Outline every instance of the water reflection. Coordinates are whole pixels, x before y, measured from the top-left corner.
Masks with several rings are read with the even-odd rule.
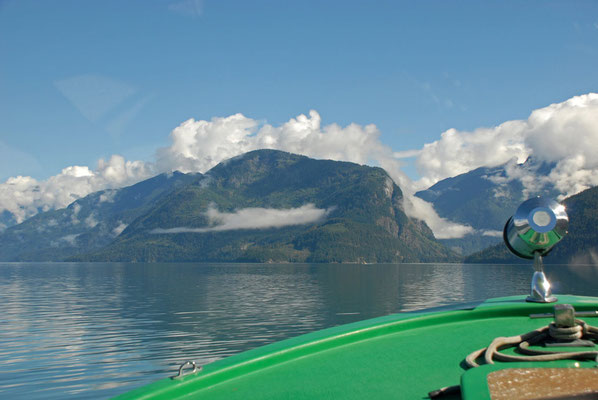
[[[0,270],[0,398],[106,398],[171,374],[179,364],[189,359],[205,363],[251,348],[318,329],[397,312],[516,294],[527,294],[532,273],[532,266],[464,265],[453,264],[299,265],[222,264],[136,264],[2,263]],[[597,295],[598,270],[590,266],[565,267],[546,265],[546,271],[557,292]]]

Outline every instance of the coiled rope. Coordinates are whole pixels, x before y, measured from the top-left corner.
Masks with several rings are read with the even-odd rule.
[[[598,338],[598,328],[589,325],[583,320],[576,319],[574,327],[559,327],[553,321],[547,326],[532,331],[522,335],[507,337],[498,337],[494,339],[488,347],[473,352],[465,358],[466,365],[470,368],[478,367],[480,365],[475,361],[484,354],[485,364],[494,364],[494,360],[503,361],[549,361],[569,359],[576,360],[584,360],[591,359],[596,360],[598,356],[598,351],[583,351],[579,352],[553,351],[534,349],[530,348],[531,345],[541,345],[551,339],[566,341],[574,340],[583,338],[597,340]],[[499,351],[511,347],[517,347],[518,351],[527,356],[519,355],[512,355],[501,353]]]
[[[598,364],[598,351],[585,351],[575,352],[542,350],[529,348],[533,345],[541,345],[547,343],[550,339],[564,342],[582,339],[598,340],[598,327],[591,326],[581,319],[575,319],[575,325],[571,327],[564,327],[558,326],[553,322],[546,326],[521,335],[495,338],[488,347],[477,350],[469,354],[464,360],[468,368],[474,368],[480,365],[475,361],[483,355],[486,364],[494,364],[494,360],[509,362],[528,361],[581,360],[595,360]],[[430,398],[436,398],[441,396],[460,392],[460,385],[455,385],[442,388],[428,393]],[[512,355],[499,352],[510,347],[516,347],[520,353],[525,355]]]

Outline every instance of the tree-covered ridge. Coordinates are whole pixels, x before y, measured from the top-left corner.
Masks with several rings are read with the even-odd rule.
[[[102,250],[75,257],[79,260],[116,261],[243,261],[266,262],[415,262],[454,260],[455,256],[438,243],[425,223],[406,217],[402,207],[403,194],[384,170],[352,163],[314,159],[275,150],[258,150],[232,159],[218,165],[206,173],[204,177],[166,196],[154,207],[131,223],[113,243]],[[223,213],[256,207],[271,209],[295,209],[307,204],[328,212],[326,218],[315,223],[285,226],[276,228],[176,233],[151,233],[155,231],[182,227],[204,229],[214,225],[205,212],[211,207]]]

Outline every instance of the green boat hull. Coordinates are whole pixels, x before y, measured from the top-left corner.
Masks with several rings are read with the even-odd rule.
[[[464,376],[463,399],[484,399],[489,397],[484,370],[514,366],[509,362],[467,371],[463,361],[469,353],[487,346],[496,336],[514,336],[548,325],[550,318],[529,319],[529,314],[552,313],[554,304],[526,303],[523,296],[487,300],[482,303],[462,309],[446,311],[432,311],[396,314],[332,328],[293,338],[239,354],[204,366],[200,371],[177,379],[168,378],[121,395],[117,399],[368,399],[428,399],[428,392],[447,386],[458,385]],[[590,311],[598,309],[598,298],[560,295],[558,303],[572,304],[577,311]],[[595,361],[553,361],[533,363],[541,367],[595,367]]]

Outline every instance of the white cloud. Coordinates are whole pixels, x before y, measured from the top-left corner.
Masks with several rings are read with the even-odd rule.
[[[264,124],[239,114],[223,118],[214,118],[209,121],[189,119],[173,130],[171,134],[172,145],[157,150],[155,163],[136,161],[125,161],[123,157],[115,155],[109,161],[99,160],[97,170],[92,170],[85,166],[73,166],[64,169],[60,174],[39,182],[30,177],[15,177],[0,185],[0,211],[7,210],[14,214],[18,222],[35,215],[38,211],[64,207],[77,199],[95,191],[130,185],[158,173],[178,170],[184,172],[205,172],[220,162],[252,150],[266,148],[282,150],[315,158],[354,162],[361,164],[376,164],[385,169],[393,179],[402,189],[406,198],[412,198],[415,188],[412,182],[401,170],[401,163],[391,148],[381,143],[379,130],[372,124],[365,126],[354,124],[343,127],[336,124],[321,126],[321,116],[313,110],[307,115],[300,115],[279,126]],[[439,218],[431,207],[407,207],[407,211],[420,210],[414,216],[428,220],[436,233],[446,223],[451,228],[447,231],[458,231],[455,226]],[[111,201],[113,193],[106,192],[100,196],[100,201]],[[417,204],[421,204],[421,200],[414,200]]]
[[[118,190],[114,189],[109,189],[105,191],[99,196],[99,201],[100,203],[105,202],[113,203],[114,202],[114,198]]]
[[[402,151],[394,152],[393,155],[395,158],[399,159],[416,157],[420,155],[422,151],[420,150],[405,150],[407,151]]]
[[[424,220],[433,232],[437,239],[461,238],[468,234],[473,233],[474,229],[468,225],[464,225],[452,222],[444,218],[439,217],[431,204],[415,196],[410,196],[405,198],[405,212],[412,217],[419,219]]]
[[[525,161],[530,152],[521,139],[525,126],[524,121],[510,121],[493,128],[481,128],[471,132],[460,132],[454,129],[449,129],[441,134],[441,139],[431,143],[425,144],[416,162],[417,167],[422,177],[418,184],[421,189],[426,188],[443,179],[465,173],[482,166],[494,167],[503,164],[515,157],[519,163]]]
[[[443,133],[440,140],[426,144],[417,160],[418,169],[423,177],[418,183],[418,187],[428,187],[442,179],[460,174],[482,166],[491,167],[506,163],[515,158],[519,164],[532,155],[535,160],[557,163],[555,167],[548,177],[542,177],[517,167],[513,161],[507,171],[509,179],[520,179],[529,192],[536,190],[549,180],[558,188],[565,197],[598,184],[598,127],[598,93],[589,93],[533,111],[527,120],[513,120],[491,128],[480,128],[470,132],[451,129]]]
[[[549,161],[559,161],[580,155],[586,158],[585,165],[591,168],[598,167],[598,159],[595,154],[598,144],[598,94],[591,93],[587,95],[574,97],[564,102],[551,105],[547,107],[533,111],[527,121],[527,129],[524,136],[526,143],[538,159]]]
[[[71,223],[74,225],[79,224],[80,222],[78,218],[78,214],[81,208],[81,206],[77,203],[76,202],[73,206],[72,210],[71,219]]]
[[[312,109],[308,115],[300,115],[279,126],[261,125],[257,121],[238,114],[223,118],[214,118],[210,121],[189,119],[171,132],[172,145],[157,151],[157,163],[159,171],[178,170],[185,172],[204,172],[224,160],[252,150],[267,148],[282,150],[315,158],[354,162],[361,164],[376,164],[386,170],[393,179],[402,189],[406,199],[406,212],[417,218],[424,219],[440,237],[461,237],[472,228],[447,221],[439,217],[430,205],[425,206],[422,200],[413,197],[416,188],[413,183],[401,170],[401,163],[397,158],[405,155],[413,156],[415,152],[401,153],[397,154],[379,140],[380,133],[374,124],[363,126],[353,124],[343,127],[336,124],[321,126],[321,116]]]
[[[76,244],[76,240],[79,235],[80,234],[72,234],[61,237],[59,240],[61,240],[67,243],[72,246],[75,246]]]
[[[186,121],[172,131],[171,136],[172,143],[169,147],[158,149],[157,154],[157,163],[159,171],[170,171],[179,170],[183,172],[204,172],[224,160],[248,151],[259,148],[249,137],[257,126],[257,122],[240,114],[236,114],[225,118],[214,118],[210,121],[196,121],[192,119]]]
[[[482,236],[495,237],[499,238],[503,236],[503,232],[502,231],[494,230],[482,230],[481,232]]]
[[[122,222],[123,221],[118,221],[118,225],[112,230],[112,233],[115,237],[120,235],[126,228],[128,225]]]
[[[570,157],[558,162],[555,168],[549,173],[548,180],[555,182],[555,186],[561,193],[559,200],[587,189],[598,185],[598,168],[588,168],[588,164],[592,164],[592,161],[588,162],[586,158],[582,155]]]
[[[538,171],[539,168],[548,168],[548,166],[531,159],[527,160],[524,164],[518,163],[518,159],[514,158],[503,165],[505,175],[493,174],[482,176],[486,179],[497,185],[493,190],[495,198],[512,196],[512,194],[507,184],[514,180],[519,180],[523,186],[522,196],[521,200],[527,199],[530,195],[540,193],[550,182],[550,178],[543,173]]]
[[[248,118],[241,114],[237,114],[223,118],[214,118],[209,121],[189,119],[171,132],[172,145],[157,150],[157,171],[205,172],[220,162],[249,151],[266,148],[282,150],[315,158],[354,162],[361,164],[377,164],[388,170],[392,177],[403,188],[411,185],[411,181],[400,169],[401,165],[391,148],[381,143],[379,139],[380,133],[374,124],[362,126],[353,123],[343,128],[335,123],[321,127],[321,116],[313,109],[308,116],[302,114],[279,126],[267,124],[260,125],[258,121]]]
[[[5,182],[0,184],[0,211],[6,210],[13,214],[19,223],[43,210],[63,208],[79,198],[96,191],[108,188],[118,188],[153,176],[155,172],[152,165],[139,161],[125,161],[123,157],[114,154],[108,161],[100,159],[96,170],[92,170],[85,166],[71,166],[63,169],[60,174],[51,177],[44,181],[39,181],[31,177],[21,176],[10,178]]]
[[[159,173],[177,170],[184,172],[205,172],[220,162],[248,151],[264,148],[278,149],[311,157],[377,165],[385,169],[405,193],[405,211],[411,216],[425,220],[439,238],[460,237],[471,231],[471,227],[455,224],[438,217],[432,207],[413,197],[414,191],[426,188],[442,179],[464,173],[481,166],[497,166],[509,162],[506,181],[519,178],[530,192],[550,179],[564,195],[571,195],[591,186],[598,185],[598,124],[598,94],[591,93],[534,111],[527,120],[508,121],[496,127],[482,128],[469,132],[452,129],[444,132],[439,140],[425,145],[421,150],[395,152],[380,141],[380,133],[374,124],[364,126],[353,124],[344,127],[334,124],[322,126],[321,116],[313,110],[307,115],[300,115],[279,126],[264,124],[240,114],[209,120],[188,120],[172,130],[170,147],[158,149],[155,162],[129,161],[118,155],[112,156],[108,161],[100,160],[95,171],[86,166],[69,166],[59,174],[41,182],[26,176],[13,177],[0,185],[0,211],[7,210],[20,222],[42,210],[64,207],[78,198],[95,191],[129,185]],[[518,168],[516,164],[525,161],[529,155],[540,161],[552,162],[556,165],[548,177],[539,178],[533,171]],[[417,164],[423,178],[414,184],[401,170],[400,158],[417,156]],[[84,107],[90,118],[98,118],[113,102],[107,100],[91,111]],[[127,96],[131,90],[115,85],[116,99]],[[107,192],[100,200],[111,201]]]
[[[95,213],[91,213],[84,221],[87,227],[91,228],[95,227],[98,223],[98,222],[95,217]]]
[[[189,119],[171,132],[172,145],[158,150],[157,155],[159,170],[179,170],[185,172],[204,172],[224,160],[252,150],[266,148],[277,149],[313,157],[366,163],[371,159],[385,158],[394,159],[391,149],[379,142],[379,132],[374,125],[360,126],[354,123],[344,128],[334,124],[321,128],[321,116],[313,109],[308,116],[300,115],[277,127],[267,124],[260,126],[256,120],[237,114],[224,118],[214,118],[210,121]]]
[[[307,204],[297,208],[282,209],[260,208],[244,208],[231,213],[220,212],[213,206],[209,207],[205,214],[212,226],[204,228],[195,228],[181,227],[165,229],[155,229],[150,232],[156,234],[175,233],[202,233],[214,231],[220,231],[246,229],[260,229],[275,228],[293,225],[301,225],[313,223],[323,220],[333,209],[318,209],[312,204]]]
[[[494,197],[497,198],[503,197],[508,198],[510,194],[510,193],[506,188],[502,186],[499,186],[493,189],[493,191]]]

